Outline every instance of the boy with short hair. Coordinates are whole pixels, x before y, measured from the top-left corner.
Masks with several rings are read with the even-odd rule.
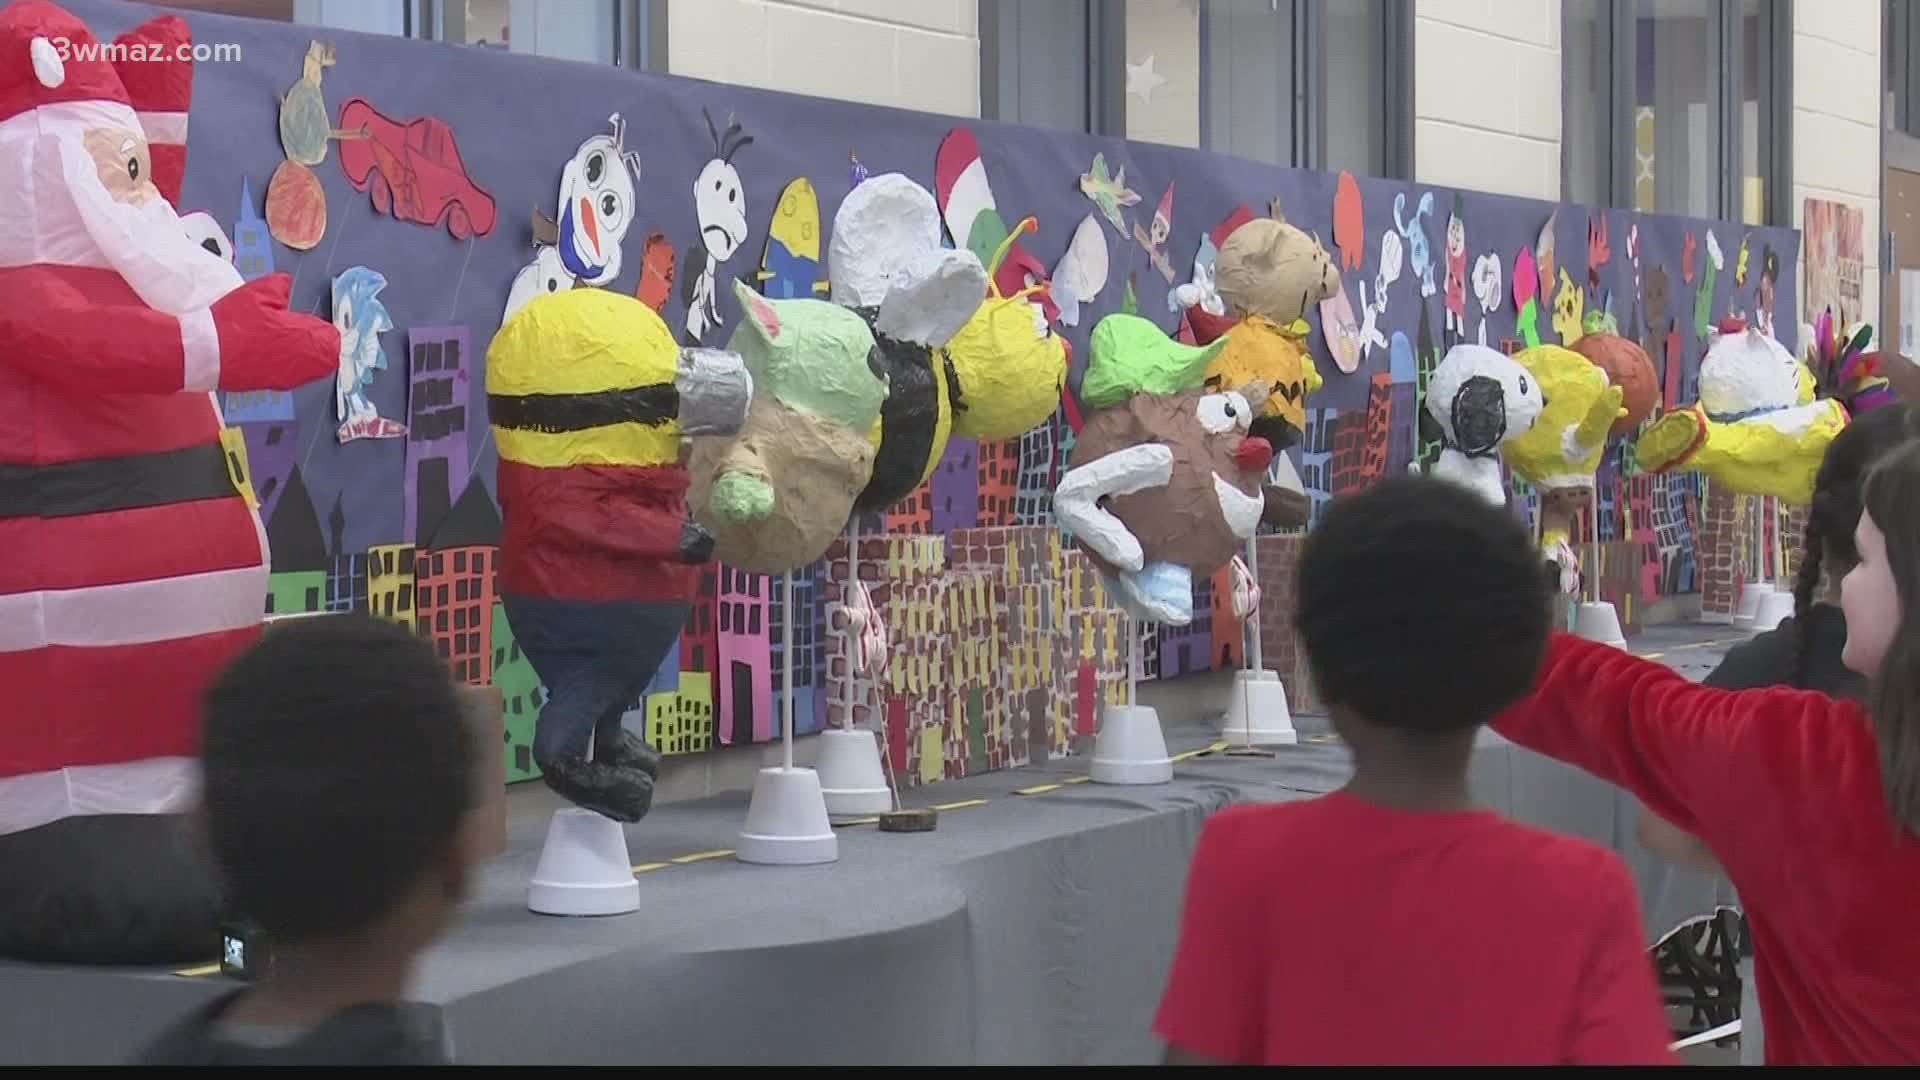
[[[259,983],[229,994],[191,1014],[148,1047],[139,1065],[408,1065],[449,1063],[445,1036],[428,1013],[402,1004],[417,957],[448,925],[465,889],[471,862],[475,745],[448,669],[428,644],[400,626],[361,616],[338,615],[299,620],[272,630],[227,669],[206,695],[203,765],[205,831],[234,915],[266,934],[271,965]]]
[[[1345,788],[1308,801],[1229,808],[1206,823],[1190,871],[1180,943],[1156,1023],[1170,1064],[1674,1064],[1634,883],[1621,859],[1603,847],[1510,822],[1471,803],[1467,773],[1478,729],[1528,694],[1548,638],[1548,597],[1532,537],[1513,516],[1442,479],[1397,478],[1335,503],[1302,552],[1296,624],[1318,689],[1354,763]]]

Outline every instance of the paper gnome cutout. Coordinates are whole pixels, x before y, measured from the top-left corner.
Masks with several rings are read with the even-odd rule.
[[[1256,531],[1263,512],[1262,483],[1274,452],[1266,441],[1248,434],[1255,404],[1236,392],[1206,392],[1202,387],[1206,367],[1221,346],[1191,347],[1174,342],[1149,320],[1118,313],[1100,320],[1090,339],[1090,360],[1080,395],[1090,409],[1054,497],[1061,527],[1077,538],[1106,576],[1109,593],[1133,618],[1183,626],[1192,621],[1193,581],[1225,566]]]
[[[1727,320],[1721,326],[1700,366],[1698,403],[1666,415],[1649,426],[1634,445],[1640,466],[1654,472],[1694,470],[1738,493],[1777,497],[1796,506],[1811,502],[1814,480],[1827,447],[1849,421],[1845,407],[1830,398],[1815,400],[1813,374],[1775,339],[1739,320]]]
[[[941,349],[968,322],[987,293],[987,270],[971,252],[942,247],[939,213],[931,194],[903,174],[872,175],[849,193],[836,212],[828,258],[832,300],[857,313],[872,330],[888,387],[875,437],[875,457],[870,478],[857,503],[861,510],[881,510],[905,497],[928,478],[946,447],[953,420],[952,371]]]
[[[577,805],[622,822],[638,821],[650,807],[660,754],[619,723],[626,704],[641,692],[683,629],[697,565],[712,558],[713,540],[685,514],[688,473],[679,463],[681,437],[733,435],[746,420],[753,385],[737,354],[678,346],[662,318],[637,298],[602,289],[577,289],[536,297],[494,335],[485,361],[489,419],[500,458],[497,485],[502,523],[499,569],[501,598],[518,643],[549,694],[536,722],[532,753],[548,787]]]
[[[700,440],[691,453],[689,505],[695,520],[715,537],[714,556],[729,566],[756,573],[779,574],[816,562],[847,523],[855,501],[870,479],[876,450],[869,438],[887,394],[887,382],[868,323],[849,308],[815,299],[770,300],[736,282],[736,295],[745,315],[727,345],[743,358],[755,390],[745,426],[731,440]]]
[[[1339,275],[1328,252],[1314,238],[1281,218],[1256,218],[1233,230],[1221,245],[1215,263],[1215,287],[1235,319],[1255,314],[1285,329],[1304,318],[1306,309],[1333,295],[1340,285]]]
[[[1591,489],[1611,427],[1625,415],[1622,388],[1611,384],[1604,371],[1576,352],[1556,345],[1542,345],[1520,351],[1513,359],[1532,375],[1545,404],[1532,430],[1506,443],[1503,454],[1512,471],[1539,490]]]
[[[1519,363],[1502,353],[1477,344],[1461,343],[1450,349],[1431,375],[1419,421],[1423,440],[1440,442],[1442,448],[1431,475],[1464,485],[1496,505],[1505,505],[1507,495],[1498,458],[1502,445],[1529,433],[1545,408],[1539,385]]]
[[[19,0],[0,10],[0,212],[0,265],[11,267],[0,301],[0,399],[9,405],[0,433],[0,468],[13,474],[0,514],[7,541],[0,568],[0,666],[10,687],[0,732],[0,955],[35,961],[127,965],[200,960],[218,932],[219,899],[179,815],[193,795],[202,693],[221,668],[258,638],[268,574],[262,524],[222,442],[223,421],[212,391],[289,390],[329,377],[339,360],[339,336],[327,320],[287,310],[290,276],[272,273],[245,284],[233,264],[192,237],[174,210],[192,76],[191,54],[189,24],[172,14],[143,23],[109,50],[73,15],[43,0]]]
[[[1613,423],[1610,435],[1626,435],[1645,421],[1659,400],[1660,389],[1658,376],[1647,353],[1638,343],[1619,335],[1617,324],[1612,315],[1602,310],[1589,310],[1585,318],[1585,332],[1571,348],[1602,370],[1611,384],[1621,389],[1624,414]]]

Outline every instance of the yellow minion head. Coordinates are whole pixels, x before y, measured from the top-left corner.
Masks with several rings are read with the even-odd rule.
[[[1516,474],[1544,491],[1592,485],[1613,422],[1624,414],[1622,389],[1611,384],[1604,371],[1577,352],[1556,345],[1542,345],[1520,351],[1514,358],[1539,385],[1546,406],[1529,432],[1504,444],[1503,455]]]
[[[660,317],[641,300],[610,290],[587,288],[545,293],[523,307],[495,335],[488,350],[486,368],[489,418],[501,458],[537,467],[585,465],[659,466],[677,463],[682,435],[730,434],[742,425],[751,393],[751,381],[737,354],[707,349],[681,349]]]
[[[1045,286],[1035,286],[1004,297],[993,284],[994,273],[1015,239],[1029,228],[1029,218],[1004,241],[987,270],[989,296],[944,348],[957,388],[952,424],[953,436],[994,441],[1017,438],[1047,420],[1059,407],[1067,373],[1069,349],[1064,339],[1054,335],[1032,303]]]

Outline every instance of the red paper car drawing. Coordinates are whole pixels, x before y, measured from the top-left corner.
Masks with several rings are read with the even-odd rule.
[[[363,99],[355,98],[343,103],[337,130],[365,134],[340,141],[340,161],[348,179],[356,190],[369,191],[376,210],[400,220],[436,227],[444,218],[450,233],[457,239],[490,234],[496,222],[496,201],[468,177],[449,125],[434,117],[422,117],[403,123],[384,116]]]

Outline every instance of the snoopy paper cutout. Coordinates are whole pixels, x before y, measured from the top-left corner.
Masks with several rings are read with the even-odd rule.
[[[1473,278],[1474,293],[1480,308],[1480,318],[1477,337],[1478,345],[1487,346],[1487,319],[1502,305],[1502,268],[1499,256],[1495,253],[1489,252],[1477,258],[1474,265]]]
[[[754,141],[731,116],[724,133],[715,127],[711,115],[702,109],[716,151],[693,182],[692,191],[700,234],[697,242],[689,247],[681,266],[690,269],[697,266],[699,271],[683,277],[682,298],[686,308],[685,328],[688,344],[699,345],[709,331],[720,324],[718,272],[748,240],[748,210],[742,181],[732,158]]]
[[[342,443],[364,438],[397,438],[407,435],[407,426],[380,415],[368,396],[377,373],[388,369],[387,359],[379,335],[395,328],[392,318],[378,296],[388,283],[382,274],[365,267],[353,267],[337,277],[332,286],[333,322],[340,335],[340,357],[336,380],[337,440]]]
[[[1409,269],[1421,282],[1421,297],[1429,297],[1436,293],[1428,239],[1422,220],[1433,212],[1433,197],[1431,191],[1423,194],[1411,218],[1404,218],[1405,192],[1395,195],[1394,214],[1395,228],[1406,238]]]

